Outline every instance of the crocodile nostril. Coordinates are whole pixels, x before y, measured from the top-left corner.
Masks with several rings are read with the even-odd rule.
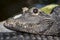
[[[13,27],[13,24],[9,24],[5,23],[3,25],[6,27]]]

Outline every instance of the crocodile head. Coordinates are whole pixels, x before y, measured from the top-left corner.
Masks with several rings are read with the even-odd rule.
[[[45,34],[43,35],[47,34],[45,35],[54,34],[55,32],[56,31],[52,32],[54,31],[50,29],[54,27],[51,26],[54,25],[55,21],[54,18],[53,20],[51,16],[46,14],[37,8],[36,7],[32,7],[34,8],[31,8],[27,10],[22,12],[22,14],[20,14],[8,19],[5,21],[4,26],[9,29],[17,31],[30,33],[39,34]],[[54,30],[55,30],[55,29],[54,28]]]

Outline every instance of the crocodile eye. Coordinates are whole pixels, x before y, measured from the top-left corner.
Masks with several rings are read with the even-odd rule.
[[[39,9],[35,7],[33,7],[28,11],[31,13],[33,14],[31,15],[38,15],[39,13]]]
[[[33,11],[35,14],[38,13],[38,9],[33,9]]]

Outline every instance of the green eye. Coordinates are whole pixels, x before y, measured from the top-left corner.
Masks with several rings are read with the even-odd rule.
[[[43,6],[40,10],[46,13],[46,14],[50,14],[54,7],[55,9],[55,7],[60,5],[55,4],[51,4],[49,5],[48,5],[44,7]]]

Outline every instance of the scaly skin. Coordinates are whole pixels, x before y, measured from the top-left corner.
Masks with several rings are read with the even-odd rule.
[[[26,33],[18,32],[20,33],[14,32],[4,32],[0,33],[0,40],[60,40],[60,37],[56,36],[52,36],[40,35],[37,34],[37,35]]]
[[[34,9],[33,8],[26,11],[27,12],[22,13],[21,17],[19,14],[20,17],[15,16],[15,17],[10,18],[7,20],[6,21],[4,24],[5,27],[9,29],[21,32],[23,31],[24,32],[36,34],[45,35],[56,35],[60,32],[60,28],[59,23],[60,25],[60,7],[56,7],[51,13],[50,15],[46,14],[40,10],[38,9],[37,13],[36,10],[34,13],[33,11]],[[35,9],[36,9],[36,8],[35,7]],[[57,9],[57,10],[56,11],[56,9]],[[55,12],[55,13],[54,14],[54,12]],[[17,17],[17,18],[16,19],[16,17]]]

